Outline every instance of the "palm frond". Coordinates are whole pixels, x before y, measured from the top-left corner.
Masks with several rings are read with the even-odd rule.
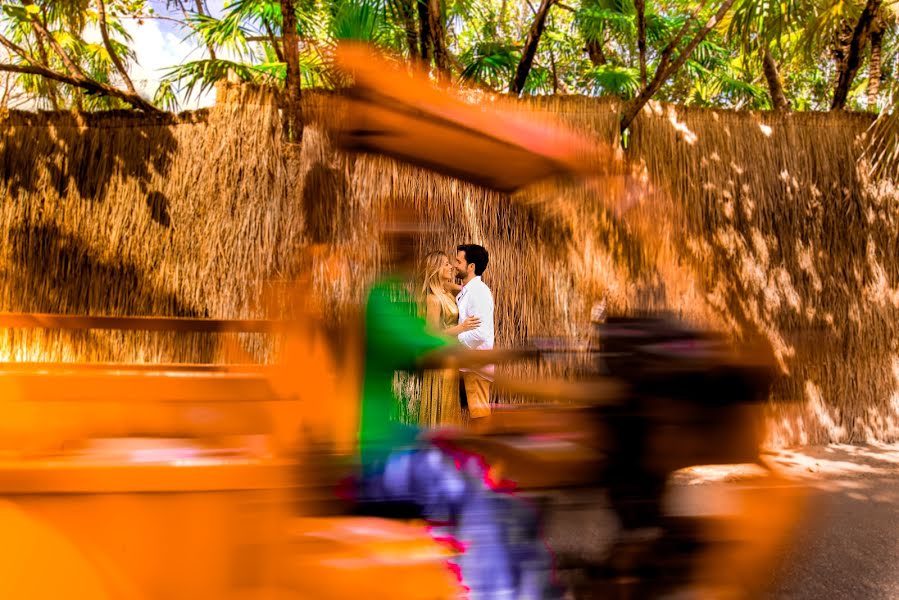
[[[383,40],[387,24],[386,6],[375,0],[341,0],[335,4],[335,8],[330,25],[330,35],[337,40],[349,40],[369,42],[376,44]]]
[[[585,76],[586,85],[594,95],[612,95],[627,99],[632,98],[640,90],[640,75],[638,69],[608,65],[602,65],[589,70]]]
[[[870,141],[862,158],[869,163],[872,174],[876,177],[894,177],[899,170],[899,107],[899,92],[894,92],[890,103],[881,113],[869,130]]]
[[[205,45],[227,50],[238,56],[245,56],[248,51],[248,44],[247,39],[255,33],[245,26],[243,21],[237,14],[229,13],[220,18],[216,18],[208,15],[193,14],[186,21],[190,26],[191,30],[201,41]]]
[[[550,69],[539,65],[534,65],[529,73],[523,89],[523,94],[534,95],[549,94],[553,92],[554,84],[552,73]]]
[[[197,93],[201,94],[212,89],[215,84],[232,76],[244,82],[256,82],[272,80],[273,74],[270,65],[251,65],[240,62],[221,59],[202,59],[175,66],[165,71],[162,81],[177,83],[184,92],[187,100]]]
[[[668,41],[674,34],[674,32],[681,28],[685,21],[684,17],[663,15],[655,12],[647,11],[645,18],[646,24],[646,35],[648,43],[657,44],[662,44]]]
[[[175,82],[169,79],[161,81],[154,95],[153,103],[167,111],[175,112],[179,109],[179,104],[176,93]]]
[[[464,66],[460,76],[464,79],[488,85],[494,88],[503,88],[509,81],[517,66],[519,59],[519,51],[512,46],[493,42],[485,42],[473,46],[460,57],[460,61]]]
[[[578,10],[575,16],[575,21],[586,41],[602,41],[607,31],[622,36],[633,36],[636,29],[634,14],[627,14],[604,8],[589,5]]]

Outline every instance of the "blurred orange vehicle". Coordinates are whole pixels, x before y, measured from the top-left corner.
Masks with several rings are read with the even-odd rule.
[[[592,367],[563,381],[504,381],[505,388],[549,403],[496,410],[488,427],[475,432],[441,433],[444,442],[482,457],[500,474],[549,504],[566,489],[591,487],[605,490],[623,530],[605,568],[608,580],[637,581],[630,591],[640,598],[665,593],[647,574],[658,567],[659,552],[671,551],[672,520],[665,518],[663,502],[672,473],[695,465],[749,463],[761,465],[762,411],[776,370],[767,349],[745,348],[739,353],[720,336],[693,329],[664,315],[612,319],[597,325]],[[597,144],[544,115],[531,114],[500,99],[472,107],[455,90],[438,88],[425,72],[400,69],[363,46],[348,45],[338,54],[338,64],[354,81],[347,93],[349,117],[331,125],[347,149],[381,154],[508,193],[550,176],[611,180],[624,198],[635,189],[617,150]],[[790,499],[779,518],[768,512],[772,528],[744,524],[741,533],[770,555],[770,543],[782,535],[797,504]],[[738,563],[730,571],[711,574],[704,564],[688,565],[686,569],[707,579],[721,578],[737,584]],[[696,540],[681,539],[686,554],[702,555]],[[635,552],[628,539],[649,539]],[[567,350],[550,347],[543,354],[549,356]],[[735,542],[734,530],[724,527],[732,537],[721,541]],[[745,513],[736,520],[750,522]]]
[[[298,459],[299,433],[325,434],[338,444],[333,418],[316,416],[301,388],[298,369],[312,369],[320,380],[313,392],[341,393],[332,386],[337,376],[312,349],[313,336],[308,332],[290,337],[303,353],[304,361],[283,367],[294,372],[287,382],[278,367],[243,365],[118,365],[7,363],[0,368],[0,395],[4,402],[4,418],[0,424],[0,524],[5,534],[0,549],[0,597],[29,599],[312,598],[459,598],[464,590],[446,562],[454,550],[433,540],[424,524],[348,516],[314,517],[315,507],[337,501],[329,491],[318,495],[313,469]],[[285,323],[170,319],[126,319],[48,315],[0,315],[0,326],[180,330],[251,330],[283,333]]]

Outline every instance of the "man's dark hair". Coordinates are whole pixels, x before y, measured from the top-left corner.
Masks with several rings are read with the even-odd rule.
[[[475,265],[475,275],[480,276],[486,270],[489,260],[489,254],[485,248],[476,244],[462,244],[457,246],[457,251],[461,251],[465,253],[466,263]]]

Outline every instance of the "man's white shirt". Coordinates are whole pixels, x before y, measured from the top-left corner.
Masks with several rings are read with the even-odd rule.
[[[484,284],[480,276],[476,276],[464,286],[456,297],[459,313],[459,324],[471,315],[480,318],[480,325],[475,329],[458,334],[458,341],[470,349],[487,350],[494,348],[494,302],[492,293],[486,284]],[[486,376],[493,376],[493,365],[489,365],[477,371]]]

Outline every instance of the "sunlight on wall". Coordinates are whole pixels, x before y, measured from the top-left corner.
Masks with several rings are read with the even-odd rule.
[[[53,360],[70,361],[76,360],[75,354],[64,340],[55,340],[54,344],[56,352],[62,357],[58,358],[52,357],[42,349],[43,344],[40,340],[30,339],[32,340],[12,339],[0,339],[0,363],[7,362],[48,362]]]
[[[807,380],[805,384],[805,388],[808,408],[808,414],[812,415],[817,418],[818,424],[824,428],[829,434],[831,439],[835,441],[845,441],[847,437],[847,432],[845,426],[838,425],[834,418],[840,421],[840,414],[838,409],[833,409],[833,416],[825,405],[822,397],[820,388],[814,382]]]
[[[878,252],[876,244],[869,234],[867,241],[866,248],[867,265],[870,271],[870,281],[864,290],[865,297],[868,302],[872,302],[882,307],[890,304],[895,307],[899,307],[899,287],[891,287],[885,269],[878,260]]]
[[[691,145],[695,144],[698,138],[696,134],[690,130],[686,124],[678,120],[677,112],[672,105],[668,109],[668,118],[672,126],[677,132],[683,136],[683,140]]]

